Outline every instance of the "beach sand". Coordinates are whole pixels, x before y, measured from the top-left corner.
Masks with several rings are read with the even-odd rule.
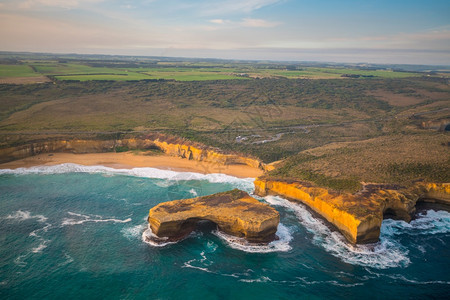
[[[24,168],[42,165],[56,165],[64,163],[72,163],[89,166],[96,165],[100,165],[120,169],[129,169],[137,167],[149,167],[161,169],[188,172],[193,172],[205,174],[214,173],[220,173],[242,178],[255,178],[264,174],[262,170],[245,165],[224,165],[213,163],[198,161],[163,155],[143,155],[130,152],[124,152],[120,153],[101,153],[79,154],[64,153],[42,154],[6,163],[0,164],[0,169],[9,169]]]

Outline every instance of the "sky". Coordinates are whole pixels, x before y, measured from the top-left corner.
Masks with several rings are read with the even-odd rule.
[[[450,65],[450,0],[246,0],[29,0],[0,0],[0,51],[13,51],[158,56],[290,61],[314,61],[364,63],[437,64]]]

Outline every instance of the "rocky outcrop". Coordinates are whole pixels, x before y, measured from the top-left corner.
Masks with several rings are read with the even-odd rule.
[[[43,153],[61,152],[80,153],[90,153],[113,152],[117,143],[115,140],[89,140],[71,139],[69,140],[63,140],[49,141],[35,142],[19,146],[0,149],[0,163],[11,161],[24,158]]]
[[[164,152],[169,155],[176,156],[193,160],[200,161],[210,162],[225,165],[242,164],[250,166],[255,168],[259,168],[264,170],[264,164],[260,160],[252,158],[242,156],[234,154],[228,154],[223,152],[218,149],[208,148],[210,147],[204,147],[194,144],[171,143],[160,139],[153,140],[153,142],[156,146]]]
[[[264,164],[260,160],[236,154],[226,153],[219,149],[210,147],[197,143],[190,142],[180,138],[155,133],[139,138],[127,138],[111,140],[90,140],[74,139],[36,142],[20,146],[0,149],[0,163],[24,158],[42,153],[60,152],[81,153],[93,153],[112,152],[119,148],[122,149],[159,149],[168,155],[199,161],[202,161],[224,165],[232,165],[241,164],[264,170],[264,171],[273,169],[273,166]]]
[[[421,201],[436,202],[450,205],[450,183],[437,184],[431,183],[418,183],[408,189],[396,186],[376,185],[366,185],[362,191],[356,194],[334,192],[324,188],[317,187],[305,182],[267,179],[262,178],[255,181],[255,194],[262,196],[270,194],[282,196],[290,200],[303,203],[320,215],[333,225],[352,243],[370,243],[378,241],[382,221],[385,216],[404,220],[409,222],[415,212],[416,203]]]
[[[278,212],[273,208],[251,197],[245,192],[236,189],[231,191],[200,197],[182,200],[178,200],[162,203],[150,209],[148,220],[151,230],[157,237],[166,239],[177,240],[185,236],[194,230],[198,222],[202,220],[207,220],[217,224],[219,230],[231,235],[239,237],[243,237],[250,242],[269,242],[274,239],[280,217]]]

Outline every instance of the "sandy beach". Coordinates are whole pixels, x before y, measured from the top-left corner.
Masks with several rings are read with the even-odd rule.
[[[96,165],[100,165],[120,169],[129,169],[137,167],[149,167],[161,169],[188,172],[193,172],[205,174],[212,173],[220,173],[242,178],[255,178],[263,174],[262,170],[245,165],[224,165],[206,162],[189,160],[177,157],[162,155],[158,155],[150,156],[137,154],[130,152],[124,152],[122,153],[101,153],[79,154],[64,153],[42,154],[6,163],[0,164],[0,169],[10,169],[23,168],[41,165],[56,165],[64,163],[72,163],[89,166]]]

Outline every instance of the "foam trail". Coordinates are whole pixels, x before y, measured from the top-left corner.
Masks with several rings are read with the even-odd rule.
[[[28,255],[20,255],[14,259],[14,263],[19,266],[21,267],[25,267],[27,264],[27,262],[25,262],[25,258],[26,259]]]
[[[48,166],[37,166],[28,168],[6,169],[0,169],[0,175],[18,175],[41,174],[49,175],[50,174],[77,173],[97,173],[109,175],[120,175],[140,177],[146,178],[163,179],[174,181],[181,180],[206,180],[212,183],[230,183],[235,184],[249,192],[253,190],[253,178],[247,178],[243,179],[228,175],[219,173],[208,174],[204,174],[192,172],[180,172],[147,167],[127,169],[118,169],[102,166],[86,166],[70,163],[65,163],[60,165]]]
[[[205,272],[219,275],[221,276],[238,278],[239,276],[240,275],[234,273],[232,274],[222,273],[219,271],[215,271],[208,268],[208,267],[212,267],[214,263],[212,260],[208,259],[207,254],[209,254],[213,253],[218,249],[218,245],[212,241],[208,241],[206,244],[206,248],[200,254],[201,259],[192,259],[188,261],[183,264],[182,268],[187,268],[196,269]]]
[[[100,223],[101,222],[127,223],[129,222],[133,219],[129,218],[122,220],[113,218],[105,219],[98,215],[84,215],[71,212],[68,212],[68,214],[83,219],[65,218],[64,218],[61,224],[62,226],[73,225],[79,225],[88,222]],[[92,217],[96,218],[97,219],[92,219]]]
[[[387,274],[374,272],[374,271],[367,268],[366,267],[366,271],[370,274],[375,276],[375,278],[386,277],[397,282],[400,282],[409,284],[422,285],[437,284],[446,285],[450,285],[450,281],[440,280],[432,280],[422,281],[408,278],[402,274]]]
[[[13,220],[22,221],[32,219],[36,219],[40,222],[44,222],[48,220],[47,219],[45,216],[41,215],[36,215],[34,216],[30,213],[32,212],[19,210],[16,212],[5,217],[5,219],[9,219]]]
[[[47,245],[47,241],[44,240],[43,242],[39,244],[40,245],[36,247],[31,250],[34,253],[41,253],[43,249],[45,249],[47,247],[46,243]]]
[[[249,283],[257,282],[258,283],[263,283],[272,281],[269,277],[263,276],[259,277],[261,278],[253,279],[241,279],[238,281]]]
[[[335,280],[322,281],[308,280],[307,278],[303,277],[297,277],[298,280],[305,285],[314,285],[318,284],[333,285],[343,287],[351,287],[364,285],[365,284],[361,282],[359,283],[341,283]]]
[[[278,229],[276,233],[279,238],[278,240],[273,241],[268,244],[256,244],[250,243],[244,238],[235,237],[224,233],[219,231],[212,232],[217,236],[226,241],[231,248],[247,252],[256,253],[282,252],[287,252],[293,248],[288,244],[292,239],[292,235],[287,227],[280,223]]]
[[[316,218],[302,205],[294,203],[279,197],[268,196],[264,199],[272,205],[281,206],[287,208],[295,213],[300,222],[309,232],[313,234],[313,243],[323,248],[335,256],[348,263],[382,269],[394,267],[406,267],[411,262],[407,255],[409,251],[394,239],[387,235],[382,235],[379,243],[368,245],[353,245],[348,243],[340,233],[330,230],[328,226],[320,219]]]
[[[67,265],[73,262],[74,260],[69,254],[65,253],[64,254],[65,261],[59,264],[58,263],[58,267],[62,267]]]

